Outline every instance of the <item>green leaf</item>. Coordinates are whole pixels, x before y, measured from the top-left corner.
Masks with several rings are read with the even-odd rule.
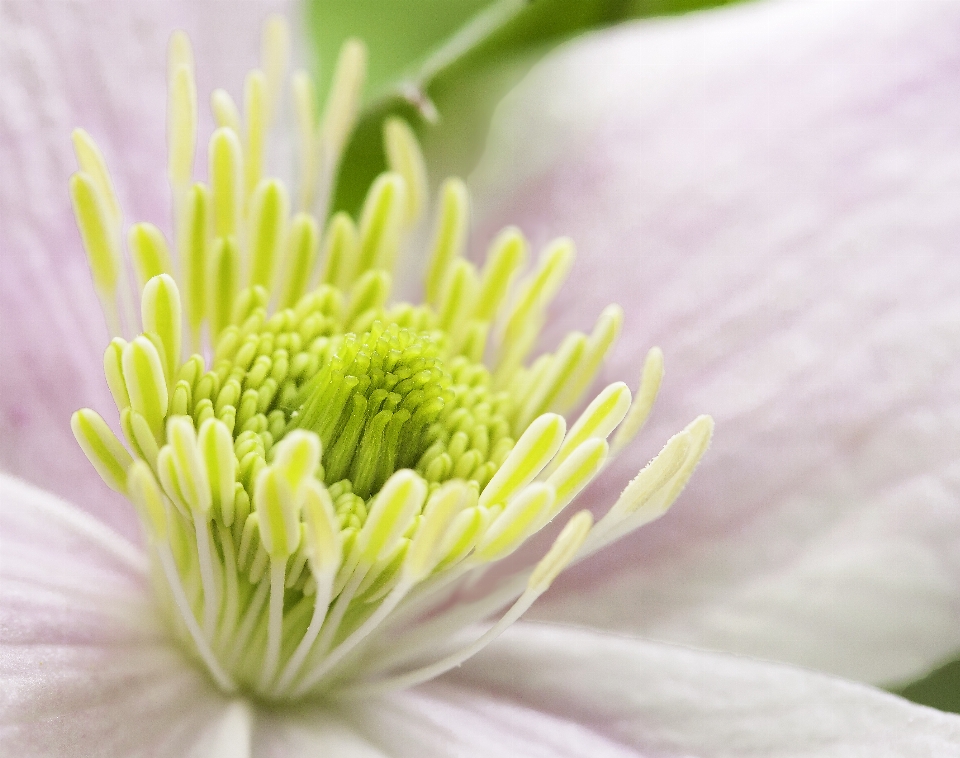
[[[385,165],[381,126],[385,118],[396,114],[411,122],[424,146],[434,184],[451,174],[464,175],[473,167],[487,133],[491,112],[504,94],[536,61],[561,42],[587,30],[600,28],[628,19],[684,12],[700,8],[726,4],[737,0],[455,0],[307,0],[306,21],[315,45],[319,80],[326,83],[342,41],[352,36],[361,37],[369,46],[369,69],[363,113],[343,158],[333,210],[358,211],[367,188]]]
[[[925,677],[893,692],[911,701],[947,712],[960,713],[960,658],[940,667]]]
[[[417,72],[426,56],[449,38],[480,10],[491,4],[490,0],[307,0],[305,17],[314,43],[321,81],[326,81],[334,66],[340,46],[346,38],[353,36],[361,38],[369,48],[368,71],[365,93],[368,99],[385,91],[402,76]]]

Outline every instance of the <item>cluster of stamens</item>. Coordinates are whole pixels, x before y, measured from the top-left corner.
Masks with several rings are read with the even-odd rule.
[[[116,403],[125,444],[90,408],[76,412],[72,424],[78,441],[107,484],[134,502],[143,523],[155,572],[157,595],[175,634],[225,691],[240,689],[274,700],[330,692],[346,696],[412,685],[444,672],[484,646],[524,612],[563,568],[665,512],[683,487],[708,444],[712,423],[704,416],[671,439],[596,525],[588,510],[571,517],[541,560],[492,582],[490,594],[466,607],[449,606],[450,593],[513,552],[554,519],[640,429],[656,396],[663,368],[659,350],[648,353],[636,399],[622,382],[607,386],[568,429],[562,414],[579,404],[616,337],[623,314],[614,305],[603,311],[592,334],[575,333],[527,366],[548,306],[572,263],[572,244],[562,239],[547,247],[531,273],[522,278],[527,244],[517,229],[507,229],[494,241],[482,270],[462,257],[468,209],[465,186],[454,178],[441,187],[422,305],[390,301],[392,276],[412,227],[419,222],[427,191],[422,157],[410,127],[394,119],[384,129],[390,169],[372,185],[358,222],[341,212],[322,224],[343,145],[355,119],[364,63],[363,46],[349,41],[341,54],[323,120],[315,113],[313,83],[303,71],[292,78],[302,149],[298,212],[290,218],[285,185],[262,174],[266,134],[277,110],[286,64],[286,27],[275,18],[265,28],[263,69],[251,73],[245,86],[244,119],[228,94],[218,89],[211,101],[219,126],[210,141],[210,184],[192,181],[197,109],[192,56],[184,35],[173,35],[170,57],[170,178],[173,189],[176,262],[160,229],[144,222],[129,229],[128,244],[140,290],[141,318],[132,313],[122,251],[120,211],[103,157],[86,132],[74,133],[80,169],[71,184],[75,210],[107,321],[116,335],[103,356],[106,378]],[[464,646],[455,647],[456,636],[509,605],[507,612]]]

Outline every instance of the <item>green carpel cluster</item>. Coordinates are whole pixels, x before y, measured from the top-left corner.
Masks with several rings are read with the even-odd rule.
[[[450,355],[448,334],[434,326],[437,316],[429,309],[419,309],[411,327],[375,319],[363,333],[345,331],[343,294],[335,287],[324,285],[304,295],[296,305],[267,316],[267,292],[258,286],[241,292],[235,305],[233,323],[218,336],[212,370],[205,370],[203,358],[197,354],[181,366],[172,395],[171,414],[190,416],[197,428],[209,417],[224,422],[234,437],[239,484],[251,498],[257,474],[272,458],[272,448],[288,431],[298,428],[315,432],[322,442],[322,481],[350,493],[344,520],[360,528],[365,510],[361,505],[375,495],[394,471],[411,467],[433,485],[455,478],[474,481],[482,490],[513,447],[511,401],[507,391],[492,391],[490,370],[463,355]]]

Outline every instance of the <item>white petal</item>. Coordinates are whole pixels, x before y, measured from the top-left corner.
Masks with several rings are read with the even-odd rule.
[[[315,756],[329,756],[333,758],[386,758],[397,754],[391,751],[382,751],[357,729],[349,724],[349,720],[327,705],[304,704],[266,713],[258,723],[253,745],[255,758],[311,758]]]
[[[168,640],[149,598],[142,556],[125,540],[61,500],[0,473],[0,650],[0,738],[6,755],[38,756],[209,756],[222,736],[217,733],[228,707],[205,678]]]
[[[124,213],[124,227],[142,219],[159,225],[170,238],[169,195],[165,165],[166,47],[170,33],[183,27],[194,41],[202,135],[211,134],[208,97],[213,87],[224,86],[238,99],[246,70],[256,64],[261,23],[270,10],[260,3],[242,3],[228,9],[215,2],[175,3],[71,4],[28,0],[0,6],[4,78],[0,82],[0,244],[4,257],[4,273],[0,281],[0,350],[4,367],[0,375],[0,468],[70,499],[132,538],[137,527],[118,497],[102,484],[73,439],[69,422],[73,410],[89,405],[113,421],[113,404],[103,376],[102,357],[108,338],[68,200],[67,181],[76,167],[70,133],[77,126],[87,129],[104,152]],[[197,165],[205,166],[205,144]]]
[[[570,233],[580,254],[550,328],[547,345],[568,329],[584,328],[610,300],[624,305],[628,322],[604,380],[631,378],[638,370],[646,346],[659,343],[666,357],[667,376],[649,428],[585,497],[597,509],[612,503],[622,486],[666,438],[702,411],[717,418],[715,442],[679,503],[665,518],[557,582],[557,592],[541,606],[551,617],[596,623],[677,641],[775,657],[871,681],[908,679],[960,650],[960,473],[955,454],[960,445],[960,213],[960,5],[953,2],[762,2],[678,19],[623,27],[574,43],[549,58],[503,108],[483,176],[487,190],[478,201],[490,232],[502,222],[519,222],[537,241]]]
[[[485,694],[459,696],[494,703],[504,713],[511,707],[604,735],[613,744],[632,747],[644,755],[694,755],[703,758],[739,757],[862,756],[960,756],[960,717],[921,707],[869,687],[781,665],[580,630],[521,623],[510,629],[499,641],[445,680]],[[606,755],[601,752],[577,751],[576,734],[568,731],[566,744],[571,755]],[[456,732],[461,722],[450,720],[451,731]],[[437,692],[447,692],[439,683],[432,687]]]

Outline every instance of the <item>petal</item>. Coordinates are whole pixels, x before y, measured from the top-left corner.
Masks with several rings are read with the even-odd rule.
[[[19,480],[0,474],[0,529],[4,538],[0,559],[0,677],[4,683],[0,696],[0,738],[5,754],[29,756],[212,756],[228,706],[205,678],[165,637],[164,629],[151,604],[142,554],[125,540],[66,503]]]
[[[591,756],[599,758],[630,758],[637,753],[590,723],[584,724],[577,713],[557,714],[519,699],[511,700],[496,692],[483,691],[471,682],[464,686],[435,683],[356,707],[346,714],[369,739],[384,750],[384,754],[401,758],[439,758],[443,756],[467,758],[496,755],[553,758]]]
[[[559,724],[577,724],[582,733],[602,734],[622,751],[627,745],[645,755],[695,755],[704,758],[753,755],[774,758],[778,756],[960,756],[960,717],[919,706],[872,688],[778,664],[771,664],[583,630],[520,622],[495,644],[430,689],[439,693],[457,693],[451,701],[495,702],[502,713],[512,709],[553,719]],[[557,734],[568,751],[545,755],[607,755],[577,748],[578,733]],[[451,731],[456,732],[461,722],[450,720]]]
[[[772,657],[875,682],[909,679],[960,650],[960,475],[955,452],[960,444],[960,275],[958,198],[960,194],[960,6],[950,2],[776,2],[753,4],[605,32],[569,45],[540,66],[502,108],[487,160],[476,173],[487,232],[506,221],[520,223],[538,243],[561,233],[576,238],[581,252],[545,340],[552,346],[568,329],[583,329],[610,300],[626,306],[628,324],[604,378],[632,377],[650,343],[663,347],[668,374],[650,427],[585,498],[600,511],[667,437],[701,412],[717,418],[715,442],[679,503],[665,518],[562,578],[540,614],[640,632],[663,639]]]
[[[353,726],[349,725],[342,715],[328,706],[304,705],[278,711],[268,712],[258,721],[253,743],[253,755],[257,758],[294,758],[320,756],[351,758],[387,758],[396,754],[391,751],[382,751]]]
[[[0,468],[64,496],[132,537],[136,534],[135,522],[116,496],[103,485],[75,443],[68,421],[76,408],[91,406],[112,420],[113,405],[103,377],[102,357],[108,338],[69,204],[67,182],[76,167],[69,134],[78,125],[88,130],[103,151],[123,209],[125,225],[147,219],[169,232],[169,195],[165,166],[166,44],[172,30],[184,28],[194,41],[203,136],[210,134],[209,92],[222,85],[239,98],[245,71],[256,61],[261,20],[272,10],[285,7],[287,3],[242,3],[228,10],[214,2],[75,4],[25,0],[3,3],[0,21],[5,76],[0,84],[0,163],[5,166],[0,191],[0,246],[4,251],[4,275],[0,284],[0,355],[4,356],[0,382]]]

